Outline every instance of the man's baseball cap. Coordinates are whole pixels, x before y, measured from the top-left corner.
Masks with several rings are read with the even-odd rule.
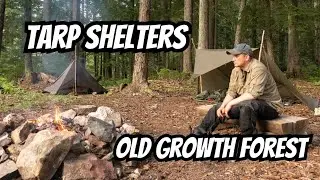
[[[254,55],[253,54],[253,52],[251,48],[248,44],[242,43],[236,45],[235,46],[232,50],[228,51],[225,52],[229,55],[233,55],[246,54],[250,56]]]

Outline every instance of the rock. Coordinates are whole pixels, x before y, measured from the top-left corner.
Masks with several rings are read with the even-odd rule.
[[[106,160],[100,160],[93,154],[83,154],[78,157],[70,159],[66,159],[64,162],[62,179],[66,180],[87,179],[117,179],[116,173],[112,164],[112,163]]]
[[[12,128],[13,129],[14,129],[21,125],[25,120],[26,119],[22,116],[18,114],[12,113],[8,115],[3,119],[4,124],[5,122],[6,124],[6,125]]]
[[[125,124],[122,125],[120,129],[121,133],[124,134],[134,134],[139,133],[139,130],[137,129],[133,126],[125,123]]]
[[[118,128],[122,126],[123,122],[123,120],[120,113],[118,112],[114,112],[116,113],[111,114],[109,118],[111,119],[109,120],[113,120],[114,123],[116,128]]]
[[[25,141],[30,133],[36,128],[34,124],[32,123],[26,122],[20,126],[13,131],[12,130],[11,137],[12,139],[15,144],[19,144]]]
[[[10,155],[10,159],[13,159],[11,160],[16,161],[18,156],[19,156],[20,153],[23,148],[22,145],[17,144],[13,144],[11,145],[7,148],[7,152],[8,151]]]
[[[92,133],[90,129],[91,128],[87,128],[87,130],[85,132],[84,138],[87,139],[88,139],[89,135]]]
[[[88,126],[94,135],[96,136],[101,140],[108,143],[112,142],[112,141],[116,135],[116,131],[114,125],[110,124],[95,117],[89,116],[88,122]]]
[[[81,126],[87,126],[88,118],[89,117],[83,116],[77,116],[73,119],[73,123],[76,124],[80,125]]]
[[[68,109],[70,110],[65,111],[60,114],[61,119],[68,122],[72,122],[72,121],[75,117],[77,113],[72,109]]]
[[[87,152],[90,152],[91,146],[89,141],[87,140],[81,142],[85,148]]]
[[[105,106],[101,106],[100,108],[99,106],[96,112],[89,113],[88,116],[90,116],[95,117],[111,124],[112,124],[111,121],[113,121],[115,125],[115,127],[121,127],[123,121],[120,113],[116,112],[112,109],[108,107]]]
[[[89,144],[93,144],[91,145],[102,147],[106,145],[106,143],[102,141],[99,140],[96,136],[90,135],[89,135],[87,140],[91,143]]]
[[[24,146],[23,144],[23,148],[24,148],[30,144],[33,140],[36,134],[34,133],[30,133],[25,141]]]
[[[6,123],[1,121],[0,122],[0,135],[2,135],[6,130]]]
[[[10,137],[9,139],[9,134],[7,132],[3,133],[0,137],[0,147],[1,147],[7,146],[12,143],[12,141]]]
[[[1,147],[0,148],[0,163],[1,163],[7,160],[8,159],[8,155],[6,154],[4,149]]]
[[[97,110],[97,106],[93,105],[78,105],[73,108],[73,109],[79,117],[79,115],[87,115],[91,112],[95,112]]]
[[[73,144],[70,150],[70,152],[71,152],[77,155],[84,154],[86,151],[86,149],[84,145],[81,141],[82,138],[81,137],[79,134],[77,134],[74,139]]]
[[[0,179],[3,180],[12,180],[14,178],[18,178],[19,176],[18,170],[16,165],[13,161],[9,160],[6,161],[0,164]]]
[[[51,179],[59,167],[72,146],[75,133],[68,131],[44,130],[37,133],[34,138],[32,142],[25,148],[21,151],[18,157],[17,162],[17,166],[20,173],[23,179]]]
[[[87,152],[85,147],[83,143],[79,142],[80,143],[73,144],[70,150],[70,152],[71,152],[77,155],[83,154]]]

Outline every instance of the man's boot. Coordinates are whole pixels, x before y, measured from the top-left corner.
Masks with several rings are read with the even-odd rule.
[[[220,121],[216,115],[216,112],[217,110],[220,106],[220,104],[212,107],[208,112],[202,121],[200,125],[194,128],[192,134],[199,135],[207,134],[211,134],[218,125],[220,122]]]

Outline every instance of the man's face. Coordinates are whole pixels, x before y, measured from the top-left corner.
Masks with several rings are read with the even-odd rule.
[[[233,59],[234,65],[235,67],[239,67],[242,68],[246,66],[249,61],[249,56],[245,54],[240,54],[238,55],[233,55]]]

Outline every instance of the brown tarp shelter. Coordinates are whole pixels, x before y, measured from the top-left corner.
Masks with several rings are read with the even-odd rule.
[[[60,76],[51,86],[47,87],[43,90],[43,92],[47,92],[53,94],[67,94],[71,92],[74,92],[75,88],[75,81],[76,83],[76,93],[93,93],[91,92],[103,93],[107,91],[96,81],[96,79],[91,76],[83,66],[81,63],[73,61]]]
[[[232,57],[226,54],[227,49],[197,49],[196,52],[194,72],[194,77],[198,77],[201,76],[201,84],[202,90],[206,90],[211,91],[228,88],[230,75],[232,70],[234,67],[232,60]],[[293,83],[288,80],[284,74],[270,57],[266,55],[266,52],[261,52],[261,62],[265,64],[273,76],[277,84],[280,94],[283,99],[298,99],[312,110],[318,105],[318,101],[310,97],[303,95],[294,87]],[[259,49],[253,49],[255,59],[258,59],[259,53]]]

